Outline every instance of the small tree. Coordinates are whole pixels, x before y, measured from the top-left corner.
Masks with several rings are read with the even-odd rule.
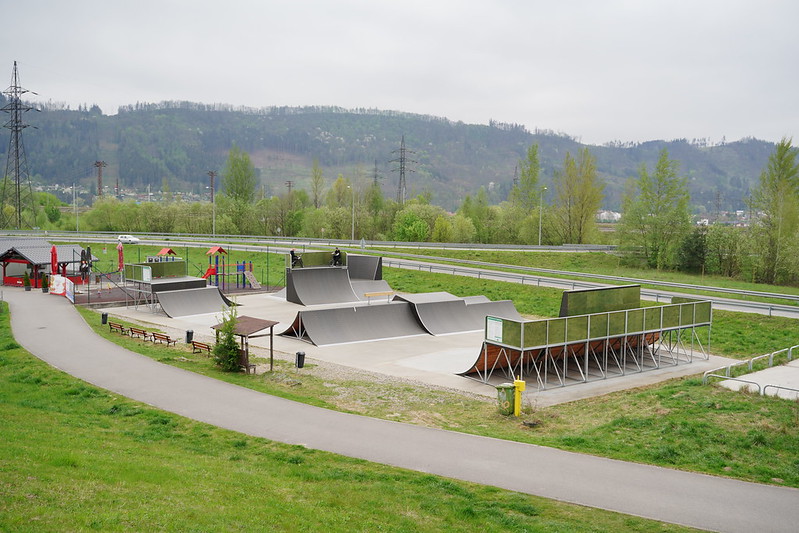
[[[23,286],[27,288],[31,287],[31,283],[29,275],[26,269],[23,274]]]
[[[222,325],[218,332],[218,339],[213,351],[214,362],[224,371],[229,372],[237,371],[239,368],[238,362],[239,356],[239,349],[235,334],[235,330],[237,322],[237,312],[235,306],[230,306],[227,310],[223,310],[223,316]]]

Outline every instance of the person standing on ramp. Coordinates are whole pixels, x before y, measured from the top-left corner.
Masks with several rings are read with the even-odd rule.
[[[292,268],[299,266],[299,267],[303,267],[302,258],[301,256],[297,255],[295,249],[292,248],[290,251],[291,260],[291,264]]]

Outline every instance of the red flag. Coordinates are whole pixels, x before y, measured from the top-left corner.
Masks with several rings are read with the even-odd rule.
[[[124,259],[123,246],[121,242],[119,242],[117,246],[118,254],[118,271],[122,271],[124,267]]]
[[[52,275],[58,275],[58,269],[57,250],[55,245],[52,245],[51,250],[51,271]]]

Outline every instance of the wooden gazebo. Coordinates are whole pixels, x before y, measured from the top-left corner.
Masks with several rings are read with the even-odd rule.
[[[239,364],[249,373],[252,368],[254,374],[254,365],[249,364],[249,338],[261,337],[267,335],[267,333],[256,334],[262,332],[268,328],[270,339],[270,371],[273,371],[274,353],[274,340],[273,329],[279,322],[247,316],[237,316],[234,334],[240,337],[239,360]],[[210,327],[216,331],[216,340],[219,341],[219,332],[225,323],[219,323]]]

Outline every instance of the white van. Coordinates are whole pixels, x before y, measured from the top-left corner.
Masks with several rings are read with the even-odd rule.
[[[119,235],[118,238],[118,242],[125,244],[136,244],[140,242],[140,239],[134,236],[130,235]]]

